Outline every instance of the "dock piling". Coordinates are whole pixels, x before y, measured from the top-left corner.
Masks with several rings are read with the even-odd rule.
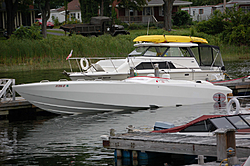
[[[236,148],[235,133],[235,129],[228,129],[220,128],[215,131],[216,136],[217,148],[217,161],[221,161],[227,158],[228,158],[228,160],[229,166],[232,165],[237,164],[238,162],[238,160],[236,156]]]

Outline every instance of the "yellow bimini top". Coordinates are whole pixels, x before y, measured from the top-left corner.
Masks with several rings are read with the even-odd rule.
[[[191,42],[196,43],[208,43],[206,39],[201,38],[197,37],[185,36],[169,35],[145,35],[143,36],[139,36],[132,41],[137,42],[148,42],[159,43],[172,42],[176,42],[183,43],[181,42],[187,43]]]

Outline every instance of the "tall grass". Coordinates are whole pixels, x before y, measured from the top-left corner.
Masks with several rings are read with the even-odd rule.
[[[104,35],[97,37],[85,37],[78,35],[74,35],[70,37],[66,36],[57,36],[49,35],[47,39],[37,40],[19,40],[12,38],[6,41],[0,41],[0,71],[13,70],[20,70],[43,69],[68,68],[68,63],[65,59],[73,48],[73,57],[125,57],[134,49],[133,44],[133,39],[138,36],[147,34],[147,29],[144,30],[131,30],[129,35],[120,35],[113,37],[110,35]],[[208,40],[209,44],[214,45],[218,45],[221,49],[224,61],[225,60],[231,61],[241,59],[245,59],[250,57],[250,49],[246,46],[240,46],[240,47],[224,44],[218,37],[205,34],[206,33],[198,33],[192,29],[180,29],[169,32],[161,29],[150,29],[149,35],[163,34],[168,35],[184,35],[188,36],[192,35],[198,37],[202,37]]]

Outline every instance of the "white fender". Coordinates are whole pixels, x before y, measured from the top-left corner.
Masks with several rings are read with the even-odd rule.
[[[231,99],[230,100],[227,104],[226,108],[227,112],[228,115],[232,115],[239,114],[240,108],[240,104],[237,98],[234,97]],[[234,102],[236,106],[235,111],[231,110],[232,109],[232,105]]]
[[[81,66],[83,70],[87,70],[89,67],[89,63],[87,59],[85,58],[81,58],[80,63]],[[85,61],[86,65],[87,66],[84,66],[83,61]]]

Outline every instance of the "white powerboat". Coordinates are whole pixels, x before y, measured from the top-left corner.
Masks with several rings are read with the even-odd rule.
[[[155,35],[150,35],[146,36],[140,36],[134,39],[136,49],[129,54],[127,58],[74,58],[72,57],[68,59],[72,70],[69,72],[64,71],[64,74],[70,77],[71,80],[83,79],[90,80],[98,79],[109,80],[122,80],[132,76],[146,76],[149,74],[153,74],[155,68],[154,64],[159,64],[159,74],[160,78],[164,74],[169,74],[172,79],[183,80],[205,80],[212,81],[225,80],[224,70],[225,70],[219,47],[206,44],[207,42],[205,39],[187,36]],[[76,66],[75,65],[79,67],[79,71],[73,71],[72,66]]]
[[[227,95],[233,91],[227,87],[214,85],[206,81],[198,81],[172,80],[167,78],[153,77],[139,76],[125,79],[126,80],[89,80],[67,81],[58,81],[54,82],[44,81],[37,83],[33,83],[13,86],[14,89],[23,97],[31,103],[40,108],[48,111],[61,114],[63,113],[70,114],[100,111],[119,111],[123,110],[156,108],[160,107],[175,106],[198,104],[202,103],[219,102],[227,101]]]

